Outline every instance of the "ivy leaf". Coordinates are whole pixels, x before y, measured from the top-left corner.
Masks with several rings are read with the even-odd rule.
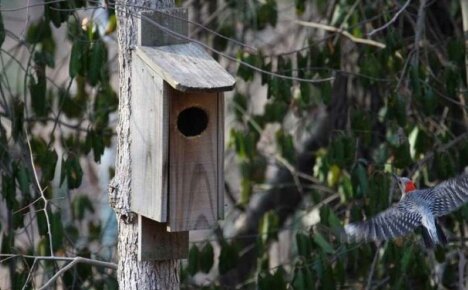
[[[188,259],[188,263],[187,270],[189,274],[193,276],[194,275],[198,272],[199,264],[200,251],[196,245],[193,245],[190,249]]]
[[[311,290],[315,289],[315,286],[313,274],[307,265],[299,264],[297,264],[295,269],[292,284],[294,290]]]
[[[279,226],[279,218],[277,214],[272,211],[268,211],[263,217],[261,222],[261,226],[260,233],[262,237],[262,240],[265,242],[272,240],[277,240],[278,238]]]
[[[334,253],[334,249],[333,248],[325,239],[320,233],[315,233],[313,237],[314,242],[322,249],[322,251],[328,254],[330,254]]]
[[[95,41],[92,46],[90,50],[90,57],[87,77],[90,84],[94,86],[101,80],[102,82],[103,71],[106,66],[105,66],[107,59],[107,53],[105,45],[102,41]]]
[[[239,255],[238,249],[233,245],[223,242],[219,258],[219,272],[221,275],[225,274],[230,270],[236,267],[238,263]]]
[[[79,159],[74,156],[73,154],[69,154],[69,155],[66,160],[63,160],[62,163],[61,180],[61,184],[65,181],[65,177],[68,183],[68,188],[71,189],[77,188],[80,186],[82,179],[83,174],[81,166],[79,162]]]
[[[200,257],[199,261],[200,265],[200,270],[205,273],[208,273],[211,269],[214,263],[214,251],[212,246],[210,243],[206,243],[204,247],[202,249],[200,253]]]
[[[307,257],[310,256],[312,247],[310,239],[308,235],[299,232],[297,233],[296,234],[296,245],[297,243],[298,254],[303,257]]]
[[[60,212],[53,213],[49,212],[49,217],[50,217],[52,241],[53,250],[56,251],[62,247],[63,247],[63,227],[62,220]]]
[[[72,201],[72,204],[73,212],[75,216],[78,220],[83,220],[85,217],[86,210],[87,211],[91,212],[89,213],[94,213],[95,211],[91,201],[88,196],[82,195],[78,195],[77,197],[76,195]]]
[[[46,92],[47,88],[46,84],[45,67],[43,66],[39,68],[36,81],[32,76],[29,79],[29,90],[31,97],[31,103],[33,110],[37,116],[41,117],[45,117],[48,113],[47,106],[48,104],[46,100]]]

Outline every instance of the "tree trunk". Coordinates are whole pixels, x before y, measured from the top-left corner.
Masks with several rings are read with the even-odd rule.
[[[460,0],[462,13],[463,23],[463,30],[465,42],[465,62],[466,80],[466,86],[468,89],[468,1],[464,0]]]
[[[130,165],[132,161],[130,157],[130,117],[133,112],[130,106],[132,79],[131,65],[132,61],[132,49],[136,46],[137,36],[137,12],[143,7],[150,9],[156,9],[174,7],[174,0],[155,0],[151,1],[137,0],[116,1],[116,11],[118,22],[119,66],[120,70],[119,107],[119,123],[117,131],[118,137],[118,150],[116,164],[116,175],[110,186],[110,202],[116,213],[118,224],[118,272],[117,276],[120,289],[179,289],[179,260],[171,260],[156,262],[141,262],[137,260],[137,242],[138,236],[137,218],[130,210],[130,197],[132,193],[130,188],[131,178]]]

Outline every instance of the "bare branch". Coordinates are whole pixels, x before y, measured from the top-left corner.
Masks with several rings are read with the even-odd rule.
[[[356,43],[369,45],[381,48],[385,48],[386,46],[385,44],[369,39],[359,38],[354,36],[347,31],[331,26],[325,24],[310,22],[303,21],[297,20],[295,22],[303,26],[316,28],[326,30],[324,31],[334,32],[338,33],[346,37],[352,41]]]
[[[74,266],[79,263],[83,263],[90,264],[96,266],[106,267],[110,268],[117,269],[117,265],[116,264],[107,262],[89,259],[81,257],[75,257],[71,262],[66,265],[61,269],[42,286],[39,290],[43,290],[48,288],[50,286],[65,272]]]
[[[377,248],[375,252],[375,253],[371,266],[368,277],[366,286],[365,290],[369,290],[371,289],[373,276],[377,265],[378,258],[380,253],[380,249],[381,249],[383,244],[380,244]]]
[[[412,170],[409,172],[408,176],[413,176],[416,171],[420,169],[423,165],[434,157],[435,153],[438,153],[446,151],[460,142],[468,138],[468,132],[466,132],[458,136],[451,141],[445,144],[439,148],[433,151],[428,153],[423,159],[419,160]]]
[[[48,201],[44,194],[44,189],[42,189],[37,173],[34,162],[34,159],[31,146],[29,139],[29,136],[26,130],[25,131],[26,135],[26,139],[29,151],[31,165],[35,179],[37,187],[38,187],[41,197],[44,201],[44,205],[43,209],[46,219],[48,231],[49,244],[50,248],[51,256],[54,256],[52,240],[52,236],[51,227],[49,216],[47,210],[48,205]]]
[[[389,22],[386,23],[382,26],[373,30],[366,35],[369,36],[369,37],[380,31],[385,29],[397,20],[400,15],[408,6],[410,4],[411,0],[408,0],[396,13]]]
[[[44,256],[21,255],[11,254],[0,254],[0,257],[3,257],[7,259],[0,260],[1,263],[9,259],[14,258],[19,258],[34,259],[33,268],[36,263],[36,261],[41,260],[64,261],[69,261],[69,263],[61,269],[39,289],[46,289],[59,277],[65,272],[69,269],[75,265],[80,263],[117,270],[117,264],[88,258],[80,257],[81,256],[73,257]],[[30,276],[28,275],[28,281]]]

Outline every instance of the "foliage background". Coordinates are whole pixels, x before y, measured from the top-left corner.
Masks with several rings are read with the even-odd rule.
[[[464,207],[441,221],[450,241],[449,246],[432,251],[424,249],[417,235],[382,244],[345,244],[338,239],[342,224],[371,217],[400,198],[390,179],[391,172],[412,177],[423,188],[462,172],[468,163],[466,49],[464,45],[461,1],[345,1],[227,0],[211,1],[194,0],[177,3],[190,9],[192,37],[209,45],[214,56],[237,77],[238,84],[227,102],[226,196],[230,203],[226,218],[214,232],[193,235],[189,257],[181,272],[184,288],[229,289],[399,289],[464,289],[466,273],[465,221],[468,209]],[[113,262],[115,232],[113,214],[106,205],[105,191],[112,172],[114,154],[112,149],[118,98],[113,87],[115,76],[115,20],[113,2],[75,1],[24,1],[23,9],[18,1],[4,1],[0,31],[2,75],[0,81],[0,172],[1,176],[0,235],[2,289],[39,288],[69,262],[58,257],[80,257]],[[113,289],[117,288],[113,264],[100,265],[85,262],[77,264],[61,275],[55,287],[69,289]],[[374,40],[381,45],[357,42],[335,29],[342,29],[356,38]],[[304,26],[296,20],[323,24],[315,28]],[[229,61],[225,56],[233,56],[238,62]]]

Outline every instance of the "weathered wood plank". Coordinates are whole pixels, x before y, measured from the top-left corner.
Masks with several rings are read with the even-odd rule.
[[[175,259],[184,259],[188,257],[189,241],[189,235],[187,231],[181,232],[174,232],[172,233],[167,231],[165,223],[161,223],[151,220],[139,215],[138,218],[138,260],[141,261],[164,260]]]
[[[131,116],[130,124],[131,144],[130,152],[132,161],[131,176],[132,183],[131,208],[134,212],[163,223],[167,221],[167,181],[168,145],[168,105],[164,90],[164,82],[136,56],[133,63],[133,80],[131,105],[134,112]]]
[[[221,91],[218,95],[218,219],[224,219],[224,189],[225,191],[224,182],[224,123],[224,95]]]
[[[161,46],[166,45],[186,43],[188,42],[187,38],[179,38],[168,32],[161,29],[154,23],[156,23],[168,29],[184,36],[188,36],[188,13],[186,8],[174,8],[172,9],[163,9],[155,11],[142,11],[140,15],[138,29],[138,39],[137,41],[138,45],[149,46]]]
[[[169,167],[169,208],[168,227],[169,231],[181,231],[213,228],[218,218],[218,200],[219,178],[218,174],[219,166],[218,136],[219,132],[218,109],[218,102],[217,93],[183,93],[171,88],[167,90],[170,105],[169,128],[170,132]],[[192,107],[199,108],[206,112],[208,119],[207,127],[201,134],[191,137],[184,136],[178,129],[178,119],[181,112]],[[189,121],[192,122],[200,122],[200,118]]]
[[[154,47],[137,47],[136,52],[151,68],[174,88],[180,91],[227,91],[232,89],[235,83],[235,79],[199,45],[194,43]]]

